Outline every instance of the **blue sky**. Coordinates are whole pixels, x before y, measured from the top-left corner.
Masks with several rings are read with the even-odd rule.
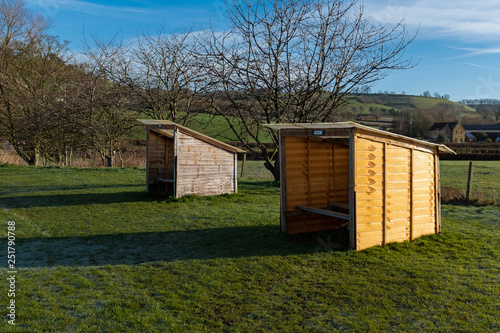
[[[426,91],[431,93],[448,94],[451,100],[460,100],[466,98],[500,98],[500,4],[498,0],[470,1],[466,0],[364,0],[365,14],[370,14],[375,20],[385,23],[395,23],[404,18],[409,33],[419,31],[416,39],[407,49],[406,56],[411,57],[419,64],[412,69],[392,72],[387,78],[379,82],[372,88],[373,93],[378,90],[419,95]],[[147,32],[154,33],[163,25],[166,31],[180,31],[192,26],[207,26],[210,22],[222,30],[224,26],[224,0],[202,1],[193,0],[173,1],[115,0],[95,1],[61,0],[24,0],[30,8],[50,18],[53,24],[52,33],[65,40],[69,40],[71,49],[77,52],[82,45],[83,33],[108,39],[117,34],[125,40]]]

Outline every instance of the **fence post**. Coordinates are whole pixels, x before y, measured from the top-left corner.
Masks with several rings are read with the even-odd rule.
[[[473,167],[473,163],[474,162],[470,161],[469,166],[468,178],[467,185],[466,196],[466,200],[468,203],[470,196],[470,192],[472,183]]]
[[[244,177],[245,172],[246,156],[247,158],[246,154],[246,152],[243,156],[242,166],[241,173],[241,177]]]

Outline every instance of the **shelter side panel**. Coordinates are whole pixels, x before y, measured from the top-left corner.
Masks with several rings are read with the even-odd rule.
[[[388,145],[386,155],[387,170],[386,209],[386,243],[393,242],[401,242],[410,239],[411,197],[411,149],[400,147],[392,145]]]
[[[234,162],[234,154],[193,137],[179,131],[177,142],[177,194],[179,197],[192,194],[205,195],[215,195],[227,193],[234,193],[234,178],[236,166]]]
[[[413,234],[414,238],[423,235],[435,233],[436,215],[435,216],[436,200],[434,172],[435,167],[433,154],[416,151],[414,152],[413,173]]]
[[[356,248],[359,250],[378,245],[382,245],[383,240],[384,204],[384,145],[385,144],[367,139],[357,138],[355,156],[356,166]]]

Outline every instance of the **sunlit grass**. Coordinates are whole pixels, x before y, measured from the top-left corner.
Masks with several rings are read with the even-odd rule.
[[[408,242],[373,248],[362,251],[326,251],[317,240],[330,234],[285,236],[279,232],[279,184],[260,176],[258,163],[249,163],[248,175],[239,181],[239,194],[210,197],[191,196],[186,198],[159,200],[145,194],[145,171],[138,169],[76,169],[0,166],[1,204],[0,215],[5,230],[7,220],[16,220],[18,271],[16,301],[16,328],[9,325],[5,318],[0,324],[1,332],[195,332],[200,331],[267,332],[403,331],[418,332],[498,332],[500,328],[500,209],[495,207],[469,207],[442,205],[442,233]],[[9,301],[5,282],[0,298],[4,305]],[[6,250],[5,239],[6,232],[2,232],[2,248]]]

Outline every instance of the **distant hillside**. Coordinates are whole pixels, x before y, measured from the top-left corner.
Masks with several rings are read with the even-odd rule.
[[[351,106],[355,106],[359,108],[361,112],[359,113],[371,113],[370,110],[383,109],[387,110],[390,109],[399,110],[404,109],[427,108],[433,108],[439,106],[438,104],[445,106],[451,106],[463,112],[474,112],[474,109],[456,102],[441,98],[427,97],[409,95],[393,94],[361,94],[353,99],[349,104]]]

